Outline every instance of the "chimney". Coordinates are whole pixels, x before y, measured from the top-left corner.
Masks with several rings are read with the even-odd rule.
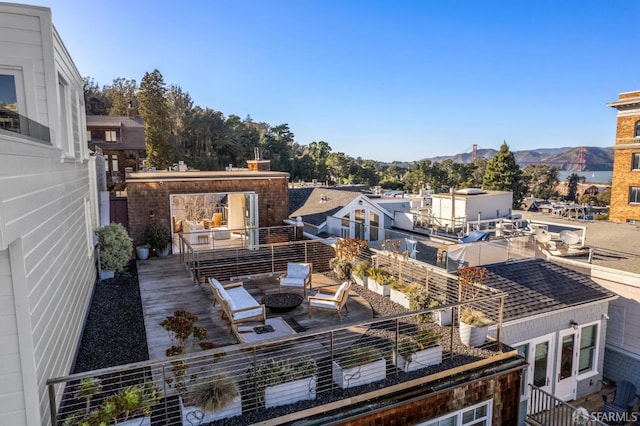
[[[127,116],[130,118],[134,118],[134,109],[132,105],[132,104],[131,100],[128,105],[127,112]]]
[[[255,160],[247,160],[248,169],[251,171],[270,171],[270,160],[265,160],[261,159],[261,153],[259,147],[255,147],[254,150]]]

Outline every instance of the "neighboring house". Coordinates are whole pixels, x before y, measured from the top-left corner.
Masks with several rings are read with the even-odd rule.
[[[606,104],[618,110],[617,116],[616,139],[614,147],[614,159],[609,219],[613,221],[640,223],[640,91],[636,91],[619,94],[619,100]]]
[[[144,127],[142,118],[133,116],[132,108],[129,108],[130,116],[105,116],[87,115],[87,138],[90,149],[100,148],[106,161],[105,165],[108,190],[121,189],[124,187],[126,170],[139,171],[141,167],[142,159],[146,157],[145,152]]]
[[[293,219],[301,217],[304,224],[304,229],[307,233],[320,236],[329,234],[344,237],[358,238],[370,241],[377,241],[384,238],[384,233],[379,229],[391,228],[394,218],[392,213],[380,203],[378,199],[373,199],[362,193],[341,189],[333,189],[325,187],[316,187],[314,188],[298,188],[289,190],[290,198],[289,217]],[[398,203],[397,198],[392,201]],[[407,199],[407,212],[409,202]]]
[[[458,190],[454,194],[448,193],[433,194],[431,198],[431,211],[427,220],[429,226],[452,229],[465,229],[466,223],[490,219],[507,218],[511,215],[513,194],[507,191],[487,191],[476,188],[467,188]]]
[[[3,3],[0,7],[0,92],[2,107],[0,133],[0,424],[13,426],[50,424],[46,379],[68,374],[71,370],[96,277],[92,231],[98,223],[95,162],[88,152],[85,139],[86,126],[82,79],[52,23],[50,8]]]

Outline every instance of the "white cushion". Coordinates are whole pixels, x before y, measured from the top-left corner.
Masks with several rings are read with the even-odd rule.
[[[336,301],[332,299],[323,300],[311,299],[310,301],[310,305],[314,307],[326,308],[331,309],[336,309],[337,305]]]
[[[226,290],[230,299],[232,299],[236,307],[231,309],[239,309],[259,306],[259,303],[242,287],[234,287]]]
[[[287,268],[287,276],[294,277],[302,278],[306,276],[309,272],[309,265],[306,265],[294,263],[288,263]]]
[[[341,285],[338,289],[335,294],[335,300],[339,300],[341,299],[344,292],[349,283],[346,281],[341,284]]]
[[[281,286],[297,287],[301,287],[304,285],[304,281],[302,277],[290,277],[288,276],[282,279],[281,280]]]
[[[234,320],[240,320],[248,318],[257,316],[261,316],[263,312],[261,308],[258,308],[254,309],[245,311],[237,312],[233,314]]]

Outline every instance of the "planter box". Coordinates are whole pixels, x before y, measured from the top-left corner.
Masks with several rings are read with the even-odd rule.
[[[393,355],[394,361],[394,365],[404,372],[408,372],[413,371],[433,365],[441,364],[442,360],[442,347],[439,345],[433,347],[418,351],[412,354],[408,360],[403,355],[399,355],[394,351]]]
[[[316,376],[310,376],[305,378],[272,386],[265,387],[265,407],[268,408],[295,403],[296,402],[306,400],[316,400]]]
[[[229,405],[215,412],[204,411],[196,407],[184,405],[181,397],[180,400],[180,404],[182,415],[182,419],[183,425],[196,425],[205,424],[213,421],[236,416],[240,416],[242,413],[242,404],[240,395],[238,395]]]
[[[390,286],[388,285],[381,285],[376,281],[370,277],[368,277],[367,285],[368,289],[373,291],[384,296],[389,296],[390,294]]]
[[[136,418],[130,419],[126,421],[122,421],[118,422],[118,426],[151,426],[151,417],[140,417]]]
[[[434,312],[434,316],[437,324],[441,326],[445,326],[453,324],[452,323],[452,309],[451,307],[440,311]]]
[[[368,277],[366,277],[362,278],[352,274],[352,279],[354,282],[367,288],[368,282]]]
[[[337,385],[344,389],[362,385],[385,379],[386,377],[386,360],[382,357],[380,360],[367,364],[355,367],[344,369],[335,361],[333,363],[333,370],[332,374],[333,380]]]
[[[405,294],[399,291],[392,288],[390,288],[390,299],[394,302],[399,304],[408,309],[410,305],[408,296]]]
[[[467,346],[475,347],[479,347],[485,343],[488,332],[488,326],[482,327],[474,327],[460,321],[459,329],[459,333],[461,342]]]

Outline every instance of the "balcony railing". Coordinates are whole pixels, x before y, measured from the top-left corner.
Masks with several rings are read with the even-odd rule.
[[[526,417],[529,424],[544,426],[567,426],[574,425],[593,426],[606,425],[606,423],[601,422],[594,417],[584,409],[572,406],[558,399],[551,394],[537,387],[530,384],[529,386],[530,394],[528,404],[528,413]]]
[[[13,111],[4,108],[0,108],[0,129],[24,135],[34,139],[39,142],[43,142],[49,144],[51,143],[49,128]]]
[[[236,388],[239,399],[231,398],[228,415],[252,415],[261,420],[269,418],[278,424],[299,419],[317,419],[329,413],[339,418],[346,406],[366,402],[368,411],[388,404],[392,395],[412,389],[429,392],[453,385],[450,376],[458,377],[462,368],[479,376],[490,366],[514,357],[515,351],[492,339],[479,348],[468,348],[455,343],[456,326],[440,327],[431,322],[419,323],[417,315],[433,315],[437,309],[427,309],[422,311],[296,334],[289,337],[235,345],[191,353],[187,356],[172,357],[163,362],[145,362],[51,379],[48,385],[52,425],[77,425],[88,419],[102,419],[108,424],[117,418],[119,424],[134,417],[153,414],[155,423],[184,425],[206,423],[213,420],[203,409],[190,406],[190,398],[215,388],[223,382]],[[414,339],[424,327],[439,334],[434,345],[424,349],[429,352],[423,356],[405,351],[407,341]],[[496,294],[481,301],[501,306],[502,294]],[[460,305],[451,304],[455,318]],[[297,403],[283,411],[276,407]],[[122,408],[128,396],[128,409]]]

